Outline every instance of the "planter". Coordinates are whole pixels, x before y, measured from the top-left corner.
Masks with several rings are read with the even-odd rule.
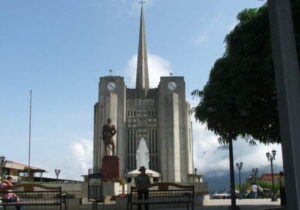
[[[128,200],[128,196],[121,196],[123,197],[117,196],[116,199],[116,209],[126,209]]]

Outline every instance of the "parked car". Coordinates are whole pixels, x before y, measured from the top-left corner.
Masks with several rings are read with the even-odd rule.
[[[230,193],[226,192],[222,192],[224,193],[215,193],[211,195],[211,199],[223,199],[230,198]]]
[[[230,199],[231,197],[231,191],[225,191],[227,192],[219,193],[215,193],[211,195],[211,199]],[[237,198],[239,198],[240,194],[238,190],[235,190],[236,199]]]

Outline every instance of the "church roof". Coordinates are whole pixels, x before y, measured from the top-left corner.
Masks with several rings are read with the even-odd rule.
[[[138,52],[137,68],[136,85],[136,89],[140,90],[149,89],[149,84],[148,65],[147,57],[146,40],[145,29],[144,18],[143,5],[141,8],[140,27],[139,41]]]
[[[28,169],[28,165],[27,165],[20,163],[8,160],[7,161],[6,160],[3,168],[10,169],[14,169],[20,171],[27,171]],[[34,172],[46,172],[46,170],[44,169],[32,166],[30,166],[30,170]]]

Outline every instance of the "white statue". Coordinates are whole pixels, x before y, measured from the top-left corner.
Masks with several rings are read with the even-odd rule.
[[[141,138],[139,142],[138,148],[136,152],[136,158],[137,166],[138,170],[141,166],[143,166],[147,169],[149,169],[149,159],[150,161],[149,155],[149,151],[146,142],[144,138]]]

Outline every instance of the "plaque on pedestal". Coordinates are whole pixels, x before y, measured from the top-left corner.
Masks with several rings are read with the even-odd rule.
[[[104,156],[102,160],[102,168],[103,172],[102,177],[102,181],[108,181],[110,180],[119,178],[119,157],[117,156]]]

